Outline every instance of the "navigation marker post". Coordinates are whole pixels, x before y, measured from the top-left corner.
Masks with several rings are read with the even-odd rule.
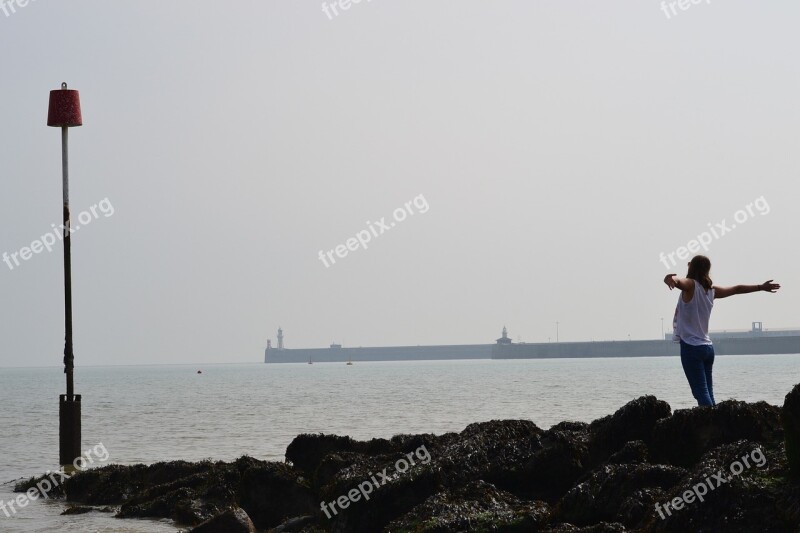
[[[62,134],[62,180],[63,202],[64,279],[65,297],[65,327],[64,372],[66,376],[66,394],[60,395],[59,410],[59,464],[72,469],[75,459],[81,456],[81,395],[74,394],[73,370],[74,366],[72,327],[71,245],[70,230],[68,151],[68,128],[82,126],[82,119],[79,92],[75,90],[69,90],[66,83],[62,83],[60,90],[52,90],[50,94],[47,125],[51,127],[60,127]]]

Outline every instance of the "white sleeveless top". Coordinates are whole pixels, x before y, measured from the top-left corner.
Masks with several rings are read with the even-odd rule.
[[[692,300],[688,303],[683,301],[682,293],[679,297],[673,324],[675,333],[673,340],[682,341],[691,345],[708,345],[713,344],[708,334],[710,314],[714,303],[714,288],[706,291],[698,281],[694,281],[695,289]]]

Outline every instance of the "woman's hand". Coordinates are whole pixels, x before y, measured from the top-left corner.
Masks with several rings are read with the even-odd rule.
[[[668,274],[664,279],[664,283],[668,286],[670,290],[674,289],[676,286],[675,278],[676,274]]]
[[[773,280],[769,280],[759,286],[760,290],[772,293],[776,292],[780,288],[780,284],[773,283]]]

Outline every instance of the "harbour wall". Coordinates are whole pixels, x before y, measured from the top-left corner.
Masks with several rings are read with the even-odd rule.
[[[435,360],[486,359],[492,359],[492,344],[483,345],[454,345],[432,346],[378,347],[303,349],[267,349],[265,355],[265,363],[302,363],[315,362],[378,361]]]
[[[522,359],[676,356],[680,354],[680,345],[666,340],[632,340],[620,341],[538,343],[426,346],[343,348],[304,349],[267,349],[265,355],[265,363],[289,363],[366,361],[447,360],[472,359]],[[716,355],[800,354],[800,336],[713,339]]]

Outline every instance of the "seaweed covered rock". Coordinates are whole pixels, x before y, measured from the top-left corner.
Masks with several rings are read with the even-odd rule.
[[[260,530],[277,526],[288,517],[312,514],[315,508],[313,493],[308,483],[300,473],[287,464],[261,461],[245,456],[232,463],[206,461],[191,463],[181,461],[129,466],[111,465],[80,472],[64,480],[60,487],[69,502],[92,506],[112,505],[119,506],[118,518],[167,518],[184,525],[195,526],[223,514],[230,508],[241,506]],[[24,484],[34,486],[37,480],[33,479]],[[19,484],[17,490],[24,488]]]
[[[372,456],[356,456],[354,462],[341,470],[320,490],[321,510],[320,521],[333,531],[363,533],[379,531],[394,518],[405,514],[433,494],[443,483],[426,447],[421,453],[395,454]]]
[[[604,521],[610,521],[622,523],[629,527],[633,527],[649,517],[653,502],[678,482],[687,472],[682,468],[665,465],[633,464],[620,465],[607,464],[596,469],[587,480],[577,485],[564,496],[558,505],[556,515],[559,520],[581,526],[589,525]]]
[[[715,447],[744,439],[759,443],[767,443],[783,440],[783,431],[781,425],[780,408],[763,402],[750,404],[739,401],[730,400],[721,403],[714,407],[699,407],[690,409],[678,410],[670,417],[660,420],[655,427],[652,440],[649,444],[654,460],[680,466],[691,467],[708,451]]]
[[[331,531],[379,531],[395,518],[404,515],[433,496],[464,487],[470,483],[480,481],[526,501],[556,501],[587,471],[588,447],[588,425],[579,423],[564,423],[544,431],[528,420],[508,420],[472,424],[459,434],[446,434],[441,437],[425,436],[423,440],[403,438],[400,442],[394,442],[394,453],[377,455],[354,452],[333,452],[316,467],[318,481],[327,481],[320,488],[321,499],[327,503],[321,520],[330,522]],[[420,443],[428,457],[405,472],[398,470],[398,460],[416,451],[408,449]],[[390,483],[370,484],[377,474],[379,480],[390,479]]]
[[[609,456],[622,448],[627,442],[638,440],[649,442],[656,424],[660,420],[670,418],[671,408],[669,404],[652,396],[644,396],[631,401],[622,407],[613,414],[596,420],[590,424],[589,431],[591,435],[589,444],[592,463],[597,464],[606,460]]]
[[[91,507],[76,505],[70,505],[60,514],[63,516],[67,516],[85,514],[89,513],[94,511],[95,509]]]
[[[231,508],[209,520],[192,529],[190,533],[256,533],[255,526],[245,511],[240,508]]]
[[[795,476],[800,477],[800,384],[797,384],[790,393],[786,395],[781,415],[784,432],[785,444],[787,459],[792,472]]]
[[[665,493],[663,498],[656,502],[650,520],[642,525],[642,530],[657,532],[686,531],[721,531],[737,533],[796,531],[798,525],[797,518],[791,516],[791,510],[781,503],[784,496],[791,488],[781,474],[785,471],[785,458],[779,446],[767,449],[758,443],[744,440],[720,446],[707,452],[681,481]]]
[[[539,448],[524,465],[521,471],[521,479],[514,488],[516,494],[535,499],[542,499],[553,503],[569,490],[579,478],[587,472],[589,463],[589,435],[586,426],[571,427],[567,425],[557,425],[540,435],[538,440]]]
[[[542,436],[546,433],[529,420],[514,420],[496,421],[471,424],[454,439],[433,452],[434,461],[440,470],[446,484],[452,487],[473,480],[481,479],[511,492],[528,490],[531,481],[527,471],[522,466],[531,461],[535,455],[543,449]]]
[[[62,489],[69,501],[95,511],[98,506],[116,506],[119,517],[171,518],[182,525],[196,526],[209,519],[211,526],[234,531],[243,527],[235,508],[247,514],[258,530],[309,533],[520,531],[560,533],[605,533],[667,531],[800,532],[800,478],[790,476],[788,456],[796,452],[798,388],[788,396],[783,411],[764,403],[723,402],[718,406],[670,412],[669,405],[652,397],[639,398],[594,423],[562,422],[545,431],[526,419],[473,423],[459,433],[411,435],[365,441],[329,435],[301,435],[288,447],[286,463],[266,462],[245,456],[231,463],[205,461],[197,463],[176,462],[128,466],[107,466],[79,473],[49,492],[52,498]],[[42,477],[17,484],[20,493],[44,481]],[[723,478],[719,485],[700,495],[709,482]]]
[[[316,522],[315,516],[310,515],[295,517],[288,520],[277,527],[270,530],[270,533],[288,533],[301,532],[310,533],[310,531],[315,529],[313,526]]]
[[[288,446],[286,452],[286,459],[292,463],[295,467],[303,471],[309,477],[313,476],[323,459],[330,454],[340,452],[356,452],[369,455],[390,453],[396,449],[391,441],[384,439],[375,439],[365,442],[357,441],[349,437],[319,434],[302,434],[295,438]]]
[[[156,492],[162,494],[170,491],[170,487],[186,486],[193,487],[202,483],[202,478],[214,466],[210,461],[193,463],[182,461],[156,463],[152,465],[137,465],[129,466],[111,465],[100,468],[89,469],[71,477],[63,485],[68,500],[89,505],[116,505],[126,502],[134,496],[134,491],[139,492],[146,491],[159,487]],[[188,480],[177,485],[173,483],[177,480]]]
[[[318,507],[309,484],[300,474],[288,464],[260,462],[246,469],[242,474],[236,493],[240,504],[260,530],[278,526],[288,518],[309,514]]]
[[[570,524],[560,524],[541,530],[541,533],[626,533],[631,530],[626,529],[624,525],[619,523],[614,522],[610,523],[606,522],[601,522],[591,526],[580,527]]]
[[[482,481],[471,482],[459,489],[447,489],[433,495],[408,513],[388,524],[384,529],[386,533],[413,531],[417,533],[436,533],[444,531],[487,531],[520,532],[536,531],[548,522],[549,514],[549,507],[546,503],[538,501],[531,502],[523,501],[510,494]]]
[[[645,442],[639,440],[628,442],[618,451],[613,454],[608,460],[608,463],[617,464],[623,464],[644,463],[648,462],[649,456],[649,450]]]

